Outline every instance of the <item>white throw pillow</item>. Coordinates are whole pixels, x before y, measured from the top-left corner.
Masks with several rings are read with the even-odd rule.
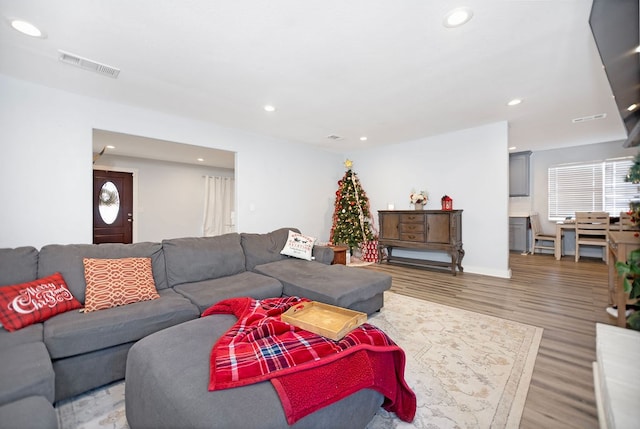
[[[309,237],[299,233],[294,232],[290,230],[288,236],[287,242],[281,252],[281,254],[310,261],[312,260],[312,250],[315,242],[315,238]]]

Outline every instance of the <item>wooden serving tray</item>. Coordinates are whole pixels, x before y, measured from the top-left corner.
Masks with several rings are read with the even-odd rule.
[[[336,341],[342,339],[346,334],[367,321],[367,317],[366,313],[360,312],[339,307],[315,301],[302,302],[293,306],[281,315],[281,320],[292,325],[309,331]]]

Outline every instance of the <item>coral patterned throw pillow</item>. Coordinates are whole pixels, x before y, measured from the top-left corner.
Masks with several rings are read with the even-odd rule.
[[[142,301],[151,300],[159,298],[156,288],[152,272],[151,258],[141,258],[101,259],[83,258],[86,286],[85,301],[85,313],[129,304]]]

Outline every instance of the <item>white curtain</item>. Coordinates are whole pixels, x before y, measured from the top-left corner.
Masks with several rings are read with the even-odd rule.
[[[205,176],[204,214],[203,231],[203,236],[216,236],[235,231],[234,196],[234,179],[229,177],[217,177]]]

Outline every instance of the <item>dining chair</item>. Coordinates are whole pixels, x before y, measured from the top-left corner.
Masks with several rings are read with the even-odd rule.
[[[538,213],[530,213],[530,220],[532,232],[532,239],[531,254],[535,254],[536,249],[545,250],[550,250],[555,253],[556,234],[547,234],[543,232],[541,227]],[[548,245],[550,241],[553,245]]]
[[[608,265],[608,235],[610,219],[608,212],[576,212],[575,217],[576,244],[575,255],[575,261],[578,262],[580,257],[580,246],[584,245],[589,246],[601,246],[604,252],[603,259]]]
[[[631,215],[627,212],[620,212],[620,230],[625,231],[633,230],[637,230],[639,229],[637,224],[632,219]]]

